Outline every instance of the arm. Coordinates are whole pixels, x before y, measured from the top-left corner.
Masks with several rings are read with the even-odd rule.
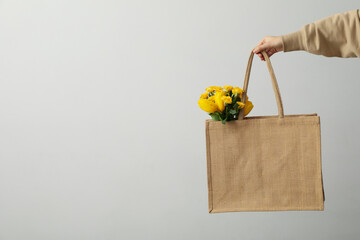
[[[346,58],[351,57],[360,57],[360,16],[359,10],[353,10],[343,13],[339,13],[306,25],[302,27],[302,29],[296,32],[281,36],[282,38],[284,52],[303,50],[313,54],[322,55],[329,57],[342,57]]]
[[[360,10],[353,10],[343,13],[336,14],[331,16],[303,26],[301,30],[281,36],[266,37],[255,47],[253,51],[258,54],[261,59],[264,60],[260,52],[266,50],[269,56],[270,56],[277,52],[282,51],[287,52],[301,50],[306,51],[313,54],[322,55],[329,57],[342,57],[346,58],[351,57],[360,57]]]

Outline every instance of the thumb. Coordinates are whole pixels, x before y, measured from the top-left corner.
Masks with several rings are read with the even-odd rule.
[[[264,44],[256,46],[253,51],[255,54],[256,52],[256,54],[266,50],[270,47],[269,44],[265,43]]]

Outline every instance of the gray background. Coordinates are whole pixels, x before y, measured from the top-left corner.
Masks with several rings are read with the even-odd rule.
[[[277,76],[286,114],[318,113],[321,117],[323,169],[326,199],[324,212],[271,212],[208,214],[204,121],[209,117],[196,106],[199,95],[210,85],[242,85],[247,60],[251,49],[266,35],[279,35],[298,30],[303,25],[333,14],[358,8],[357,1],[287,1],[283,0],[263,1],[103,1],[8,0],[0,2],[0,240],[105,239],[351,239],[358,239],[360,213],[359,164],[359,82],[360,68],[358,59],[327,58],[302,52],[280,53],[271,58]],[[265,64],[256,57],[249,88],[249,95],[255,106],[250,115],[277,115],[275,99]]]

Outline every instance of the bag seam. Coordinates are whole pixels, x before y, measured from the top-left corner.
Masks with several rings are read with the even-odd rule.
[[[318,132],[319,146],[319,150],[320,162],[319,160],[321,179],[322,188],[323,204],[325,201],[325,196],[324,187],[323,178],[322,161],[322,155],[321,138],[321,126],[320,115],[319,118],[319,128]]]
[[[209,203],[208,209],[209,207],[209,213],[211,213],[213,209],[213,200],[212,181],[212,177],[211,166],[211,162],[210,143],[209,126],[209,122],[206,122],[206,146],[207,162],[207,166],[208,172],[207,170],[208,180],[208,192],[209,190],[208,199]]]

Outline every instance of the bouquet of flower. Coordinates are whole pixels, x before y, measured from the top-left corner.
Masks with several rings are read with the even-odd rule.
[[[201,95],[198,104],[201,109],[209,113],[209,114],[214,121],[221,121],[225,125],[226,121],[237,120],[239,115],[240,109],[244,108],[244,117],[252,110],[253,106],[252,102],[248,101],[248,97],[246,97],[245,104],[241,102],[242,92],[243,94],[243,89],[226,85],[222,87],[213,86],[206,88],[206,92]]]

